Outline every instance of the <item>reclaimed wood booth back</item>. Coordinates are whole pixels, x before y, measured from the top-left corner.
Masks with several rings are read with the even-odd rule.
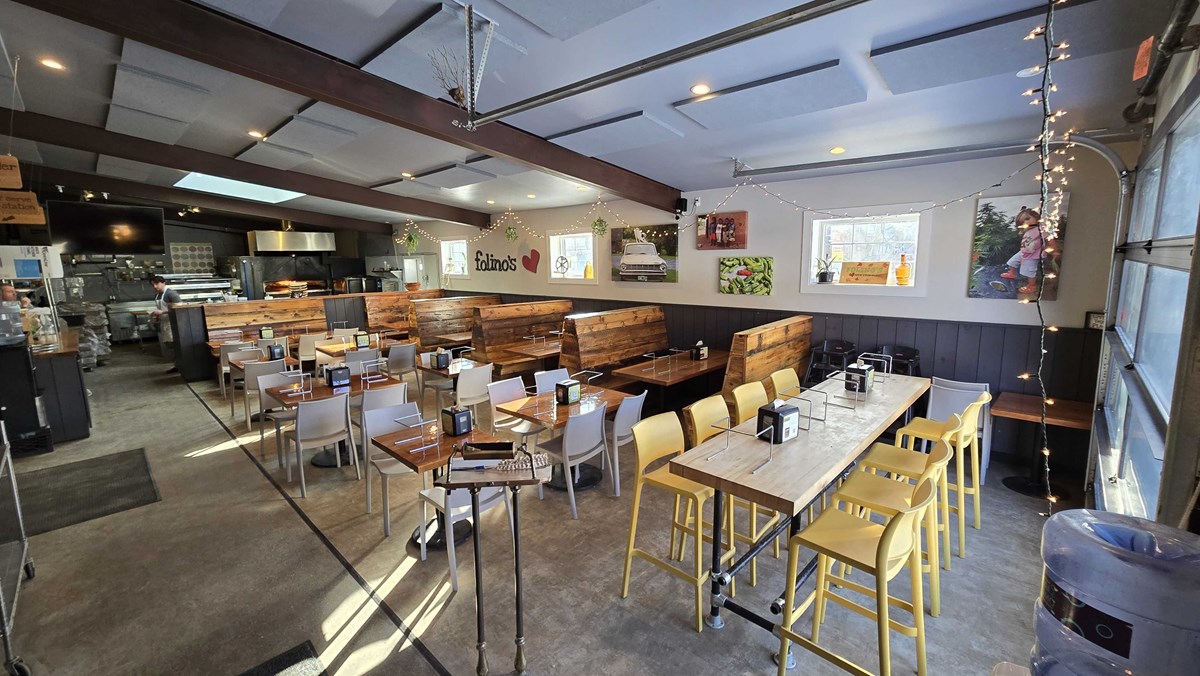
[[[661,306],[639,306],[601,312],[573,315],[566,317],[559,365],[573,372],[585,369],[595,369],[618,364],[649,352],[668,349],[669,345],[664,314]]]
[[[812,316],[799,315],[738,332],[733,334],[729,360],[721,393],[728,402],[732,402],[732,390],[741,384],[757,381],[763,382],[767,389],[768,396],[773,398],[775,394],[769,375],[780,369],[789,368],[796,369],[801,380],[809,357],[812,328]]]
[[[267,326],[274,328],[278,334],[302,333],[306,330],[313,331],[323,331],[327,328],[323,297],[302,298],[237,302],[227,303],[210,303],[203,306],[205,324],[209,340],[235,340],[241,338],[243,330],[255,330]]]
[[[412,329],[409,325],[411,304],[415,300],[443,298],[444,292],[440,289],[366,294],[363,296],[368,326],[375,327],[387,325],[403,330]]]
[[[415,300],[410,304],[408,321],[410,336],[417,338],[419,349],[423,350],[447,343],[444,339],[438,338],[439,334],[472,333],[475,316],[474,311],[476,307],[498,305],[502,303],[500,295],[483,295],[479,296],[447,297]]]
[[[573,309],[573,303],[568,300],[551,300],[475,307],[472,344],[474,351],[471,357],[477,361],[495,363],[505,366],[501,373],[518,370],[524,366],[535,367],[539,360],[510,353],[507,348],[527,346],[532,343],[525,336],[544,336],[549,343],[557,339],[549,332],[562,330],[565,318]]]

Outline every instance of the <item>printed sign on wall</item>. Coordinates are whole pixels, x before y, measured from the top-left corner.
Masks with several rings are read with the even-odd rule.
[[[847,261],[842,263],[841,270],[841,284],[866,284],[887,285],[890,266],[890,261]]]
[[[0,223],[9,224],[23,224],[28,225],[46,223],[44,212],[38,202],[36,194],[32,192],[4,191],[0,193]]]
[[[517,270],[517,259],[513,256],[499,257],[481,250],[477,250],[474,258],[476,271],[485,272],[509,272]]]

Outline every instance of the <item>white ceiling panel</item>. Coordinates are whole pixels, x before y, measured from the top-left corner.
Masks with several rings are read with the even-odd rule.
[[[250,23],[264,28],[269,26],[279,15],[288,4],[290,0],[196,0],[198,3],[242,19]]]
[[[288,170],[314,159],[310,154],[275,145],[268,141],[255,143],[238,155],[237,159],[283,170]]]
[[[477,184],[495,178],[494,174],[463,164],[456,164],[451,167],[418,176],[420,182],[442,188],[449,189],[459,188],[464,186]]]
[[[300,113],[304,118],[347,130],[360,136],[386,125],[384,123],[375,119],[322,102],[317,101],[306,107]]]
[[[297,115],[282,127],[271,133],[270,143],[314,155],[327,153],[356,139],[357,133],[346,129],[310,119],[302,115]]]
[[[43,158],[36,143],[23,139],[17,139],[11,139],[11,154],[17,158],[21,162],[31,164],[43,164]],[[9,149],[5,146],[5,153]]]
[[[415,197],[425,197],[440,194],[443,190],[439,187],[425,184],[419,181],[410,179],[406,179],[383,185],[375,186],[374,189],[384,192],[396,195]]]
[[[210,91],[182,81],[123,64],[117,64],[112,98],[113,103],[159,116],[187,122],[195,120],[209,100]]]
[[[26,110],[19,89],[15,84],[14,73],[12,65],[14,61],[10,57],[2,35],[0,33],[0,54],[3,58],[3,62],[0,66],[0,101],[5,102],[5,106],[20,111]]]
[[[122,56],[122,63],[192,85],[210,92],[217,92],[232,76],[228,73],[217,68],[132,40],[127,39],[123,41]]]
[[[105,128],[110,131],[173,145],[181,138],[188,128],[188,123],[114,104],[110,108]]]
[[[648,4],[651,0],[605,0],[601,2],[594,0],[555,0],[551,2],[544,0],[498,0],[504,5],[547,33],[561,40],[565,40],[609,21],[638,7]]]
[[[585,155],[600,156],[632,148],[641,147],[678,139],[684,136],[682,132],[643,111],[633,113],[595,123],[547,137],[560,145]]]
[[[483,157],[470,160],[467,163],[470,167],[482,170],[496,176],[508,176],[524,173],[533,170],[528,166],[493,157]]]
[[[96,173],[107,176],[140,182],[146,182],[155,171],[156,166],[105,155],[99,155],[96,162]]]
[[[754,124],[782,118],[797,116],[865,101],[867,97],[866,91],[848,70],[836,60],[807,68],[726,89],[675,103],[675,108],[706,128],[713,129]]]

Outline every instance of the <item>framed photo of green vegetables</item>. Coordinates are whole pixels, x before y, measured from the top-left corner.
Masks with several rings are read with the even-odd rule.
[[[719,259],[719,292],[723,294],[762,295],[770,295],[773,287],[773,257],[724,257]]]

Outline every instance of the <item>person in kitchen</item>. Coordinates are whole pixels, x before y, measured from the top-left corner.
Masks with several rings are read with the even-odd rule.
[[[167,287],[165,278],[156,275],[151,279],[151,283],[156,292],[155,303],[155,309],[151,312],[150,323],[157,325],[160,345],[164,357],[170,357],[173,340],[169,314],[172,307],[182,301],[178,292]],[[173,372],[177,369],[173,366],[168,372]]]

